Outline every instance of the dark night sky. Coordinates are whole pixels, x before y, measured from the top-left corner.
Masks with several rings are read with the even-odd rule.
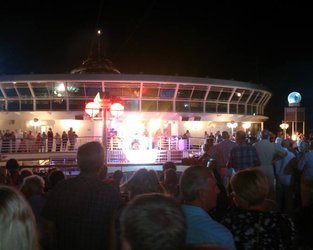
[[[273,1],[269,4],[255,5],[242,5],[237,1],[190,1],[186,3],[174,1],[113,1],[98,1],[81,2],[59,1],[28,1],[24,3],[10,2],[2,3],[0,11],[0,74],[57,73],[66,73],[80,64],[89,54],[91,47],[96,38],[95,31],[99,28],[103,29],[106,55],[122,73],[135,73],[206,77],[252,82],[266,86],[274,94],[265,113],[271,118],[264,125],[275,132],[283,118],[284,107],[288,105],[287,96],[292,91],[298,91],[302,96],[302,106],[306,107],[307,122],[306,126],[313,131],[313,118],[310,117],[313,110],[313,84],[313,31],[312,17],[313,5],[288,4]]]

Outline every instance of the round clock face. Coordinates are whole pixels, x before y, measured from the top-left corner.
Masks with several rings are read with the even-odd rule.
[[[288,96],[288,102],[291,104],[300,103],[301,101],[301,95],[297,92],[291,92]]]

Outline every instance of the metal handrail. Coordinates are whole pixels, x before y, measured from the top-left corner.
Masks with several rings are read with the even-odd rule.
[[[162,164],[167,161],[181,162],[182,158],[190,157],[190,154],[195,155],[201,155],[201,146],[204,142],[204,138],[193,137],[186,139],[177,136],[167,137],[159,136],[153,143],[151,138],[146,138],[146,141],[143,140],[143,144],[134,146],[132,142],[136,142],[136,138],[107,138],[107,164],[110,165],[118,164],[120,165],[133,163],[127,158],[127,153],[131,152],[140,155],[154,151],[156,158],[154,162],[149,161],[149,163]],[[93,136],[79,137],[72,144],[68,142],[64,145],[60,144],[57,148],[58,141],[54,139],[50,142],[46,141],[39,143],[31,139],[24,139],[13,141],[6,141],[0,140],[1,160],[3,162],[10,158],[15,158],[20,161],[30,162],[31,161],[42,161],[46,160],[45,164],[53,164],[53,162],[61,163],[65,164],[70,163],[75,163],[76,159],[76,151],[79,146],[91,141],[98,141],[102,143],[102,137]],[[139,162],[144,164],[146,162]]]

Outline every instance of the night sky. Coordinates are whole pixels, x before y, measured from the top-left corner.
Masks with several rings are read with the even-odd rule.
[[[29,1],[22,3],[8,1],[1,3],[0,16],[0,74],[16,74],[67,73],[87,58],[92,47],[96,42],[96,29],[101,28],[103,32],[103,39],[106,55],[123,74],[156,74],[215,78],[251,82],[265,86],[274,94],[265,112],[271,118],[264,125],[275,132],[279,129],[279,125],[283,119],[284,107],[288,106],[287,97],[291,91],[298,91],[302,96],[301,106],[305,107],[307,119],[306,126],[309,131],[313,131],[313,99],[311,95],[313,91],[313,14],[313,4],[300,6],[294,3],[289,5],[282,2],[274,1],[269,4],[255,5],[253,0],[250,5],[242,5],[237,1],[188,1],[184,3],[180,1],[91,1],[80,2],[66,1]]]

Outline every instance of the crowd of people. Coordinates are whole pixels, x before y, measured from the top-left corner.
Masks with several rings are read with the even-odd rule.
[[[59,170],[55,169],[44,178],[29,170],[19,168],[18,162],[13,159],[8,160],[5,169],[1,169],[0,182],[0,249],[95,249],[119,249],[124,250],[153,249],[157,250],[192,249],[313,249],[313,243],[311,235],[313,222],[313,174],[313,142],[303,139],[296,148],[291,140],[277,137],[273,143],[269,130],[262,130],[259,140],[248,141],[245,132],[237,130],[234,142],[226,131],[222,132],[220,142],[208,137],[203,154],[180,174],[174,162],[166,162],[160,172],[143,168],[138,170],[126,181],[122,183],[123,175],[122,171],[117,171],[112,175],[108,175],[104,160],[104,150],[100,142],[89,142],[80,146],[77,151],[77,163],[81,173],[77,177],[68,178]]]
[[[74,150],[78,136],[75,131],[71,127],[68,131],[64,131],[60,134],[59,132],[54,133],[51,127],[47,132],[42,132],[25,131],[23,132],[19,130],[15,131],[6,130],[4,131],[0,131],[0,153],[28,152],[50,152],[54,151],[56,152],[63,151]]]

